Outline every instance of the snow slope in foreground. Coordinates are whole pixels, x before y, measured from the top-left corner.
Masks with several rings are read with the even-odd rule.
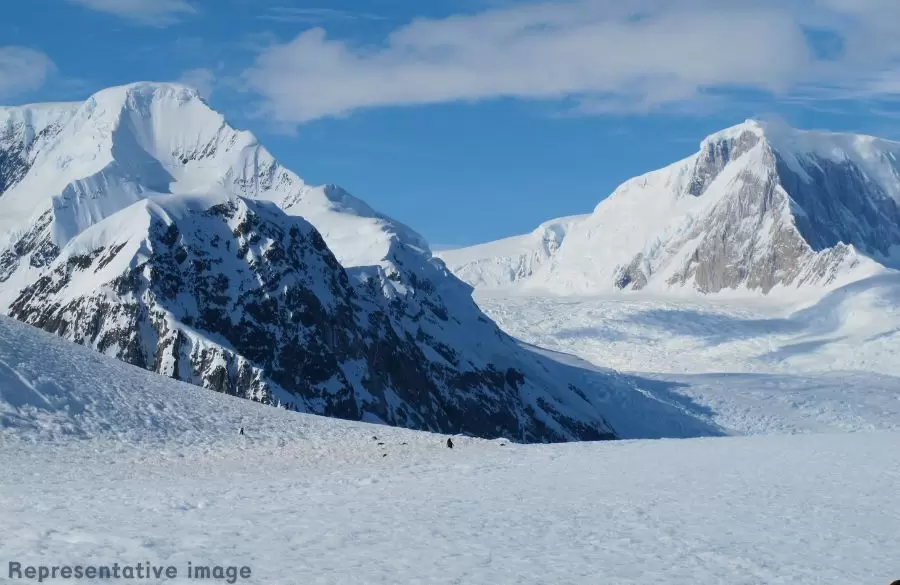
[[[900,574],[895,553],[900,545],[896,484],[900,477],[900,432],[535,445],[457,438],[455,450],[446,449],[439,435],[291,413],[181,384],[102,356],[8,320],[0,318],[0,508],[3,518],[0,558],[30,565],[59,563],[174,565],[182,578],[141,582],[183,585],[187,563],[252,567],[252,583],[388,584],[605,583],[629,584],[660,580],[673,584],[886,583]]]
[[[4,446],[21,444],[64,445],[74,441],[87,441],[124,446],[135,444],[207,450],[251,445],[261,447],[299,441],[328,442],[337,437],[362,439],[390,428],[378,425],[341,421],[274,408],[203,389],[131,366],[5,317],[0,317],[0,440]],[[418,436],[410,430],[389,429],[396,438]],[[248,438],[239,443],[237,433],[242,425],[249,433]],[[440,436],[434,435],[433,442],[440,442]]]
[[[377,442],[356,427],[330,421],[320,426],[308,425],[282,444],[241,442],[233,435],[205,448],[133,444],[21,445],[0,450],[0,503],[5,537],[0,540],[0,557],[26,564],[70,563],[175,565],[183,577],[187,564],[251,566],[253,579],[241,583],[391,584],[408,583],[487,585],[567,583],[572,584],[756,584],[887,583],[899,576],[900,518],[895,489],[900,476],[900,432],[592,443],[524,446],[461,440],[449,451],[432,435],[387,429]],[[278,416],[252,421],[251,434],[264,422],[280,425]],[[182,579],[141,582],[173,585],[197,582]]]
[[[28,564],[148,564],[177,566],[181,579],[140,581],[182,585],[187,564],[251,566],[253,578],[242,583],[392,584],[603,583],[740,584],[887,583],[900,574],[895,553],[900,546],[896,485],[900,475],[900,432],[535,445],[458,438],[452,451],[439,435],[291,413],[178,383],[100,355],[0,317],[0,508],[3,520],[0,559]]]

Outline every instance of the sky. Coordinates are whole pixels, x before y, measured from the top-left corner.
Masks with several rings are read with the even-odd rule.
[[[409,0],[6,0],[0,27],[0,104],[82,100],[101,88],[137,81],[172,81],[192,85],[236,127],[251,130],[281,162],[312,184],[337,183],[383,212],[417,229],[436,247],[468,245],[526,232],[554,217],[588,212],[624,180],[694,154],[704,136],[750,118],[778,117],[799,128],[853,131],[900,140],[900,2],[893,0],[433,0],[424,3]]]

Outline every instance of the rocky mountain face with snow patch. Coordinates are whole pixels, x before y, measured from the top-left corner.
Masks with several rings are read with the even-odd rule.
[[[499,266],[522,253],[493,244],[481,246],[492,252],[491,260],[478,256],[478,249],[451,250],[440,254],[455,273],[476,285],[497,283],[562,293],[588,294],[616,290],[694,290],[704,294],[733,290],[766,294],[775,290],[806,288],[829,289],[900,265],[900,144],[865,136],[799,131],[777,124],[750,121],[705,138],[697,155],[625,183],[595,208],[594,212],[572,224],[559,248],[532,274],[508,276],[502,268],[485,275],[482,266]]]
[[[604,416],[602,400],[568,381],[564,366],[523,348],[483,315],[471,299],[471,288],[452,275],[418,235],[335,186],[312,187],[278,163],[249,133],[234,130],[193,91],[173,84],[137,84],[99,92],[84,103],[0,108],[0,310],[20,320],[138,366],[225,393],[314,413],[442,432],[456,432],[526,441],[596,440],[616,437]],[[625,381],[611,374],[596,373],[593,384],[622,391]]]

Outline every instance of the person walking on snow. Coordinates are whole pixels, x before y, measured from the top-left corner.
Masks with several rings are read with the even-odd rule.
[[[446,447],[452,449],[454,445],[453,446],[452,438],[450,438],[448,437],[446,445],[448,446]]]

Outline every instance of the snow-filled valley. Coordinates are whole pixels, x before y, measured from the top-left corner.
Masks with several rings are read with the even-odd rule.
[[[675,585],[740,584],[888,583],[900,573],[896,553],[900,544],[896,484],[900,477],[900,433],[713,439],[504,447],[490,442],[460,442],[455,450],[441,449],[440,437],[399,435],[389,430],[378,435],[385,447],[365,436],[333,436],[327,453],[317,458],[313,441],[294,439],[281,447],[223,442],[212,452],[170,448],[163,452],[102,444],[49,449],[30,446],[0,453],[0,507],[4,512],[0,557],[28,564],[75,562],[99,564],[147,562],[177,566],[182,574],[187,563],[252,567],[250,583],[383,584],[408,583],[492,585],[498,583],[640,584],[654,579]],[[183,578],[152,583],[193,583]],[[309,428],[311,438],[326,427]]]
[[[781,302],[777,299],[682,298],[627,294],[592,297],[535,296],[493,291],[477,291],[476,300],[503,327],[528,342],[577,355],[615,369],[679,373],[752,372],[866,371],[900,376],[900,274],[891,274],[859,281],[813,300]]]
[[[853,283],[813,300],[783,302],[778,298],[662,297],[630,293],[600,297],[559,297],[482,290],[475,295],[482,309],[505,330],[526,342],[558,352],[572,354],[594,364],[634,374],[643,388],[666,400],[684,399],[685,408],[736,434],[861,431],[875,429],[900,429],[900,275],[888,274]]]
[[[445,448],[445,436],[289,412],[180,383],[108,358],[7,319],[0,319],[0,505],[3,523],[0,560],[28,565],[152,565],[177,567],[179,578],[140,580],[146,583],[196,583],[185,576],[187,565],[249,566],[252,577],[237,582],[276,584],[430,583],[445,584],[643,583],[657,578],[673,584],[888,583],[900,573],[895,554],[900,545],[896,484],[900,477],[900,432],[883,432],[527,445],[456,437],[454,450]]]

